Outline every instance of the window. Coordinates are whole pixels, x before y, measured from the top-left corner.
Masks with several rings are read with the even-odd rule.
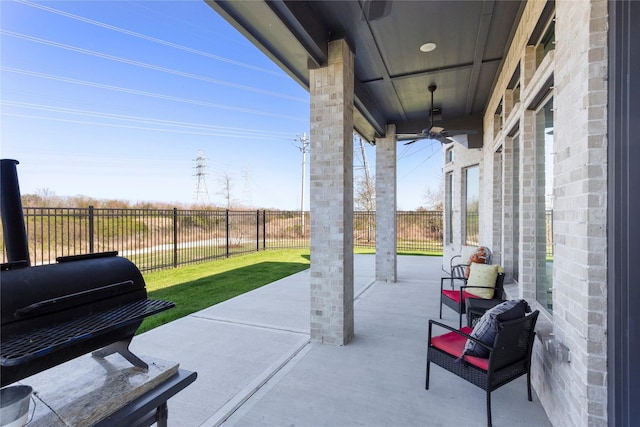
[[[446,173],[446,179],[445,183],[446,189],[445,205],[446,219],[446,239],[447,243],[453,243],[453,203],[454,185],[453,172]]]
[[[539,43],[536,47],[536,67],[540,65],[547,54],[551,50],[555,49],[555,17],[550,22]]]
[[[448,147],[445,153],[445,155],[446,163],[450,163],[454,161],[454,152],[453,147]]]
[[[521,89],[520,80],[521,76],[520,71],[520,64],[518,64],[507,86],[507,89],[511,90],[513,94],[512,97],[514,105],[521,101],[520,96]]]
[[[502,98],[494,114],[494,137],[502,130],[503,124],[503,100]]]
[[[465,204],[464,208],[465,214],[465,245],[477,246],[479,243],[479,190],[480,186],[479,177],[479,168],[477,165],[465,169]]]
[[[553,258],[553,187],[554,171],[553,144],[554,140],[553,99],[552,97],[536,112],[536,146],[538,170],[538,187],[537,191],[538,199],[536,216],[537,242],[536,256],[537,260],[536,271],[536,298],[540,304],[551,312],[552,308]]]

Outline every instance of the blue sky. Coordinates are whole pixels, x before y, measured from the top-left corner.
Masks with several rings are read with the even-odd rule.
[[[59,196],[83,195],[100,199],[117,199],[192,204],[197,182],[195,165],[199,149],[206,156],[205,183],[212,203],[224,207],[223,176],[230,179],[233,203],[252,208],[300,209],[301,157],[296,136],[309,132],[309,94],[202,1],[70,1],[38,2],[1,0],[0,5],[1,158],[17,158],[21,192],[27,194],[47,190]],[[406,147],[398,144],[398,209],[412,210],[424,204],[427,188],[436,190],[440,183],[442,157],[440,145],[429,140]],[[371,172],[375,173],[375,148],[367,147],[367,158]],[[356,174],[362,173],[362,159],[357,152]],[[308,166],[305,206],[308,210]]]

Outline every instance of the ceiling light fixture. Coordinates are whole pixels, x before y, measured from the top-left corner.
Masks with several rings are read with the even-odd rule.
[[[427,43],[426,43],[420,46],[420,51],[425,52],[430,52],[436,49],[436,44],[431,42]]]

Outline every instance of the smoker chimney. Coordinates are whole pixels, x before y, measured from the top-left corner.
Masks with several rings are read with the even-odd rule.
[[[8,262],[21,262],[30,265],[30,261],[28,245],[28,240],[25,226],[16,165],[20,162],[12,159],[0,159],[0,209],[2,221],[4,244],[6,251]]]

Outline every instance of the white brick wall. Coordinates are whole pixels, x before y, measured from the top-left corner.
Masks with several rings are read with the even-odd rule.
[[[495,111],[500,99],[504,100],[504,127],[502,132],[485,132],[483,160],[485,171],[491,171],[493,181],[483,182],[482,189],[492,196],[483,195],[482,200],[493,199],[493,205],[481,204],[482,229],[491,225],[486,222],[502,215],[502,251],[506,258],[513,252],[511,204],[513,199],[509,184],[513,163],[507,160],[513,151],[512,140],[504,134],[515,126],[519,127],[521,147],[520,158],[520,280],[515,293],[535,302],[536,267],[542,264],[535,245],[540,245],[540,221],[535,218],[540,197],[537,169],[540,163],[535,141],[535,112],[525,109],[550,75],[554,75],[554,225],[553,313],[542,312],[538,332],[546,339],[545,330],[570,349],[571,363],[556,361],[538,339],[534,350],[533,381],[535,389],[554,426],[607,426],[606,272],[607,124],[607,2],[603,0],[556,0],[556,48],[536,69],[535,47],[526,45],[544,5],[544,1],[529,1],[486,111]],[[521,72],[522,102],[512,105],[506,86],[519,63]],[[495,149],[503,145],[503,170],[502,207],[496,183],[499,171]],[[486,115],[484,129],[496,129],[495,115]],[[481,239],[499,239],[498,235],[485,236],[481,233]]]
[[[577,2],[563,1],[557,3],[555,74],[556,107],[554,112],[556,119],[556,169],[554,234],[557,242],[555,246],[557,268],[554,277],[554,308],[553,324],[555,336],[570,348],[572,355],[571,364],[555,364],[553,377],[557,388],[562,384],[570,384],[577,398],[563,397],[557,411],[575,415],[575,425],[607,426],[606,351],[606,293],[607,131],[607,1],[598,0]]]
[[[395,124],[387,125],[386,133],[387,137],[376,140],[376,205],[377,209],[376,218],[376,281],[397,282],[397,266],[396,233],[397,183],[396,150],[397,146],[395,134]]]
[[[352,339],[354,332],[353,307],[353,143],[352,135],[353,123],[353,93],[354,81],[353,54],[344,40],[329,42],[329,60],[327,66],[310,72],[311,121],[310,144],[310,191],[311,301],[311,340],[344,346]]]

